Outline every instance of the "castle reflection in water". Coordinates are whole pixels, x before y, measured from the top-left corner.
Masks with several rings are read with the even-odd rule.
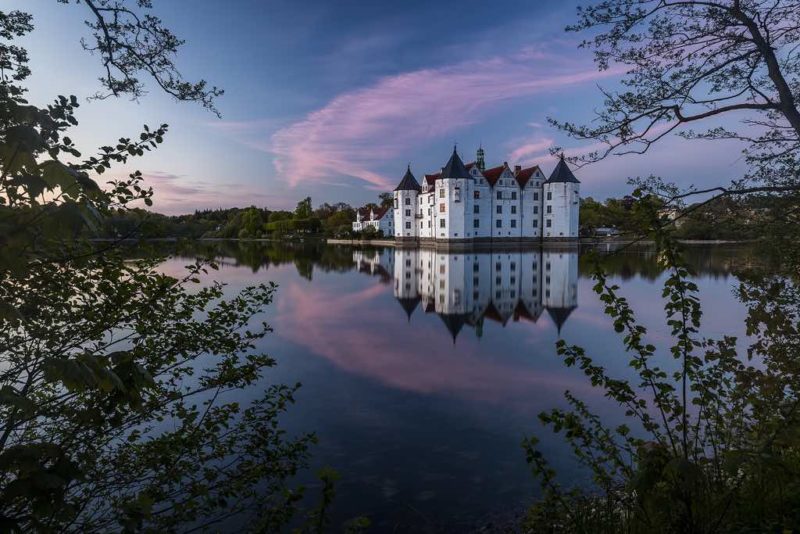
[[[354,260],[360,271],[380,276],[394,287],[394,294],[410,320],[419,307],[426,313],[435,313],[440,317],[452,336],[454,341],[465,326],[473,328],[477,336],[481,336],[486,318],[504,325],[510,320],[516,321],[525,320],[536,322],[546,309],[559,332],[577,305],[578,253],[573,249],[548,250],[548,249],[448,252],[431,249],[411,249],[398,248],[378,250],[354,250]]]

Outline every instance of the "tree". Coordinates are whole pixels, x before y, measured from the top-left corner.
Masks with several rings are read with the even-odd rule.
[[[200,260],[175,279],[157,270],[159,254],[132,257],[116,244],[92,242],[107,218],[127,212],[132,201],[150,202],[152,191],[142,186],[140,172],[102,187],[91,177],[156,147],[167,131],[166,124],[99,149],[96,155],[83,158],[66,133],[76,123],[77,97],[59,97],[45,109],[27,103],[20,81],[29,75],[26,52],[13,42],[33,30],[29,14],[0,11],[0,229],[0,358],[0,524],[3,531],[52,531],[175,530],[190,524],[198,529],[246,512],[254,528],[273,532],[289,520],[299,495],[287,482],[304,463],[313,436],[286,437],[276,421],[291,401],[295,387],[267,386],[255,401],[243,405],[228,396],[230,391],[258,384],[274,360],[255,349],[255,342],[270,330],[266,324],[253,324],[252,317],[271,301],[275,285],[263,284],[230,296],[218,282],[192,288],[216,264]],[[95,15],[113,17],[97,24],[109,48],[99,50],[106,69],[118,68],[122,78],[112,74],[105,80],[113,94],[140,94],[141,87],[133,73],[144,70],[177,99],[207,101],[198,85],[187,86],[175,76],[171,55],[177,45],[152,17],[140,18],[121,1],[83,1]],[[149,2],[142,0],[135,5],[147,9]]]
[[[307,197],[298,203],[294,213],[294,219],[307,219],[311,217],[313,213],[311,198]]]
[[[614,65],[624,65],[628,69],[621,83],[626,90],[619,92],[604,91],[605,104],[590,127],[552,121],[575,137],[603,142],[607,148],[588,155],[583,161],[596,161],[615,153],[645,152],[652,144],[684,125],[700,124],[708,118],[746,111],[743,129],[733,130],[715,127],[701,133],[685,130],[682,135],[707,139],[735,139],[746,142],[748,161],[753,167],[750,178],[781,183],[771,166],[788,164],[787,156],[795,157],[800,144],[800,118],[795,91],[800,81],[800,66],[796,44],[800,36],[800,6],[790,1],[761,2],[734,0],[605,0],[579,9],[579,23],[568,27],[569,31],[597,31],[594,36],[582,43],[583,47],[593,49],[597,65],[602,70]]]
[[[394,201],[393,194],[390,192],[379,193],[380,207],[388,209],[393,207]]]
[[[800,460],[797,456],[800,396],[797,335],[800,325],[800,292],[797,285],[800,254],[797,229],[800,122],[796,104],[800,77],[797,55],[800,8],[796,2],[645,0],[603,0],[579,10],[579,23],[567,29],[593,34],[582,46],[593,48],[601,70],[619,63],[628,67],[621,92],[604,91],[605,102],[591,126],[552,122],[576,138],[603,142],[606,148],[576,160],[586,165],[614,154],[641,153],[684,124],[703,125],[707,119],[744,111],[744,128],[710,126],[705,132],[682,131],[683,136],[708,140],[735,139],[743,143],[750,171],[729,185],[684,192],[656,178],[634,180],[633,202],[605,206],[637,214],[631,222],[639,235],[652,237],[666,274],[662,293],[666,323],[671,335],[661,352],[616,285],[610,282],[598,260],[594,275],[595,289],[622,340],[634,381],[614,376],[582,348],[559,340],[556,350],[567,366],[580,368],[590,382],[624,410],[627,423],[611,429],[576,395],[565,392],[569,409],[543,411],[539,420],[566,438],[577,460],[591,472],[590,487],[563,488],[532,438],[525,443],[528,462],[541,482],[544,497],[531,508],[526,527],[528,531],[638,532],[732,532],[793,530],[800,524]],[[778,260],[770,273],[754,270],[740,272],[738,295],[748,308],[746,341],[729,336],[705,337],[701,332],[702,308],[696,285],[676,243],[674,221],[665,221],[660,215],[666,203],[680,206],[699,192],[715,194],[680,211],[682,220],[706,210],[708,231],[717,231],[731,196],[760,195],[781,206],[772,220],[764,217],[765,247]],[[664,355],[673,357],[674,364],[664,363]]]

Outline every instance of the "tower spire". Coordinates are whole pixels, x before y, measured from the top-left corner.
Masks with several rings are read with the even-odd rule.
[[[476,166],[481,172],[485,171],[485,154],[481,143],[477,151],[476,156]]]

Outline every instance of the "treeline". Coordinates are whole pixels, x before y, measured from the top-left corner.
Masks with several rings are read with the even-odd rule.
[[[665,224],[672,221],[675,226],[676,237],[683,239],[710,240],[750,240],[765,237],[765,227],[773,222],[785,212],[785,206],[774,197],[748,196],[743,198],[729,197],[721,197],[709,202],[700,202],[677,209],[663,207],[662,218]],[[598,235],[598,229],[612,229],[623,235],[635,235],[643,222],[632,197],[624,197],[620,199],[610,198],[600,203],[589,196],[581,200],[580,221],[580,233],[583,238]]]
[[[298,202],[294,211],[253,207],[210,210],[198,210],[191,214],[169,216],[141,209],[132,209],[117,213],[105,219],[101,233],[104,237],[117,238],[239,238],[245,239],[274,237],[285,238],[305,236],[350,237],[357,209],[346,203],[323,203],[314,210],[310,196]],[[392,199],[391,194],[384,193],[379,196],[380,203],[369,203],[359,209],[377,209],[381,206],[391,205]]]

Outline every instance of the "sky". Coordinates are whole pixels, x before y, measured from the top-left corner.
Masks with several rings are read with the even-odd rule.
[[[251,205],[273,209],[292,209],[300,199],[310,195],[314,204],[344,202],[359,206],[396,187],[409,164],[417,177],[442,168],[455,145],[465,161],[472,161],[479,145],[486,151],[487,165],[538,164],[548,174],[556,164],[548,149],[558,145],[574,156],[597,147],[568,138],[547,123],[548,118],[586,123],[603,103],[599,87],[616,87],[622,70],[597,71],[590,51],[578,48],[582,35],[564,32],[564,27],[575,20],[577,2],[562,0],[427,1],[287,0],[153,0],[154,13],[185,42],[176,62],[187,80],[204,79],[226,91],[217,103],[221,120],[196,104],[176,102],[149,83],[150,92],[136,103],[126,99],[86,100],[99,90],[100,61],[81,49],[80,38],[90,36],[83,22],[89,13],[83,4],[64,5],[52,0],[4,0],[4,9],[23,9],[34,15],[35,30],[23,40],[31,56],[30,102],[44,106],[59,94],[74,94],[83,102],[77,114],[80,124],[70,135],[86,155],[121,137],[136,137],[144,124],[168,123],[171,129],[159,149],[113,170],[110,177],[121,177],[139,168],[154,191],[154,210],[169,214]],[[672,135],[643,155],[617,157],[577,170],[582,195],[601,199],[628,194],[627,177],[656,175],[685,187],[726,184],[743,173],[743,161],[738,147],[719,142],[689,142]]]

